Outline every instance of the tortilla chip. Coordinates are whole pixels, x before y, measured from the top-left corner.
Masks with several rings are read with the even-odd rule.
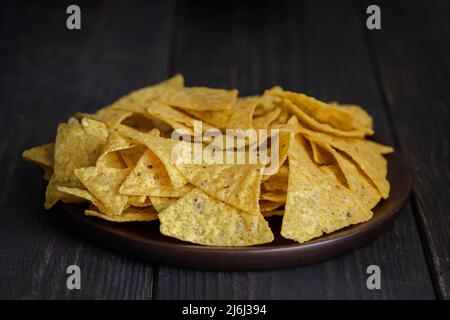
[[[176,166],[175,159],[172,159],[172,149],[181,142],[159,137],[152,136],[151,134],[145,134],[131,128],[122,125],[118,127],[118,131],[122,134],[134,140],[147,146],[159,159],[163,164],[169,176],[172,185],[176,190],[186,184],[186,179],[181,175]]]
[[[81,124],[87,133],[96,137],[103,143],[105,143],[108,137],[108,129],[105,123],[93,119],[88,117],[84,117],[81,121]]]
[[[179,165],[181,172],[190,183],[197,187],[210,196],[220,200],[244,211],[251,212],[259,211],[259,205],[258,201],[259,197],[261,180],[261,171],[258,165],[245,164],[231,165],[222,164],[204,165],[193,165]]]
[[[151,196],[150,199],[151,202],[153,206],[156,210],[158,212],[160,212],[166,209],[171,205],[175,203],[179,200],[179,198],[169,197],[155,197]]]
[[[54,158],[54,143],[47,144],[32,148],[27,150],[22,153],[22,157],[27,160],[40,166],[44,168],[53,168]]]
[[[345,153],[352,158],[370,179],[379,191],[383,198],[388,198],[390,186],[386,178],[387,174],[387,160],[379,153],[383,148],[379,147],[380,145],[366,140],[338,137],[325,134],[304,129],[301,129],[302,133],[310,140],[325,142],[329,144],[333,147]]]
[[[290,108],[293,110],[300,110],[311,118],[322,124],[327,125],[333,128],[345,132],[365,129],[367,128],[361,128],[355,120],[351,113],[335,105],[325,103],[314,98],[300,93],[278,90],[273,90],[269,93],[289,101],[297,108]],[[369,130],[361,130],[366,134],[373,134],[373,131]]]
[[[372,212],[364,206],[358,198],[348,189],[339,183],[328,174],[323,172],[311,158],[304,137],[297,136],[291,142],[289,153],[289,180],[286,203],[281,232],[282,236],[302,243],[320,236],[324,233],[329,233],[347,226],[369,220],[372,216]]]
[[[130,171],[129,169],[119,169],[104,167],[88,167],[84,168],[81,168],[74,171],[76,175],[83,184],[105,207],[106,214],[111,215],[120,215],[127,205],[128,197],[119,193],[119,188],[128,175]]]
[[[206,194],[199,189],[195,189],[189,193],[158,215],[161,223],[160,230],[162,234],[186,241],[199,244],[214,246],[247,246],[265,243],[273,241],[274,237],[267,223],[259,212],[248,213],[235,208],[211,197]]]
[[[285,165],[281,167],[280,168],[276,174],[271,176],[265,181],[262,184],[262,188],[263,190],[276,192],[277,191],[287,192],[288,177],[288,170],[289,172],[288,166]]]
[[[58,200],[67,199],[66,194],[57,190],[57,185],[79,188],[84,188],[73,171],[78,168],[94,165],[103,147],[102,141],[93,135],[87,134],[81,125],[77,124],[66,124],[62,123],[58,127],[54,150],[54,173],[48,184],[47,188],[45,206],[49,210]]]
[[[217,89],[202,87],[193,87],[189,88],[184,88],[177,90],[168,90],[159,97],[159,100],[163,103],[183,109],[203,111],[212,110],[210,111],[225,110],[229,110],[237,98],[237,90],[232,90],[230,91],[222,89]]]
[[[116,166],[118,163],[125,164],[123,159],[118,151],[133,148],[134,144],[129,140],[123,137],[116,132],[115,131],[111,131],[108,136],[104,147],[101,154],[97,160],[96,165],[99,166],[105,166],[117,168],[124,168],[123,165],[118,167]]]
[[[121,186],[119,192],[126,195],[156,195],[173,190],[173,188],[168,174],[163,164],[151,150],[146,150],[134,168]]]

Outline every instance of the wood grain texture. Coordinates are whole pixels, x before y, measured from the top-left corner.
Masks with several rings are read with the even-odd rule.
[[[409,1],[385,1],[380,4],[384,13],[382,30],[369,34],[379,71],[380,79],[394,127],[400,144],[410,159],[415,177],[413,202],[415,207],[424,244],[430,259],[431,268],[436,285],[439,297],[450,300],[450,188],[449,151],[450,97],[449,93],[450,83],[450,5],[448,1],[413,2]]]
[[[286,3],[274,2],[223,2],[220,6],[204,1],[180,3],[173,69],[186,75],[188,84],[238,87],[242,95],[260,93],[264,89],[277,84],[289,89],[302,91],[326,100],[361,103],[374,116],[377,132],[388,141],[393,142],[389,126],[363,34],[361,18],[365,20],[365,13],[359,11],[354,3],[346,2],[341,3],[309,1],[305,2],[291,1]],[[353,298],[376,299],[434,298],[433,289],[411,208],[408,204],[393,229],[363,248],[341,257],[322,263],[299,268],[261,272],[230,273],[201,271],[161,266],[158,274],[157,299],[348,299]],[[366,267],[374,263],[381,267],[383,278],[382,291],[369,291],[366,286]]]
[[[111,252],[95,245],[68,229],[54,211],[46,212],[43,208],[43,185],[40,172],[36,167],[24,162],[20,155],[24,149],[53,140],[57,124],[65,120],[76,111],[94,111],[133,89],[156,82],[168,76],[171,23],[173,2],[167,1],[159,3],[142,3],[138,11],[123,2],[84,2],[78,3],[82,9],[82,29],[78,31],[68,31],[65,24],[67,3],[30,2],[2,4],[1,37],[8,49],[1,52],[1,69],[0,118],[2,133],[0,144],[0,202],[2,210],[0,217],[0,298],[29,299],[41,298],[62,299],[147,299],[152,297],[153,266]],[[66,286],[66,267],[75,263],[81,267],[81,290],[68,290]]]

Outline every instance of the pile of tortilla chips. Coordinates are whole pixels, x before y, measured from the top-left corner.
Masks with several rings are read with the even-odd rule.
[[[286,91],[278,87],[268,90],[261,96],[239,97],[237,91],[202,87],[185,87],[183,77],[177,75],[161,83],[135,91],[93,114],[78,113],[58,127],[55,142],[25,151],[22,157],[41,166],[48,184],[45,197],[45,207],[49,210],[58,200],[67,203],[86,203],[85,215],[116,222],[159,220],[161,234],[198,244],[217,246],[246,246],[272,242],[274,237],[267,221],[271,216],[283,216],[281,236],[302,243],[339,229],[371,219],[373,207],[383,198],[388,198],[387,163],[383,155],[392,152],[392,148],[365,139],[366,135],[373,135],[372,119],[360,106],[321,102],[303,94]],[[223,132],[227,129],[267,128],[279,130],[279,161],[277,169],[270,175],[262,175],[261,164],[179,164],[172,159],[172,150],[179,142],[170,138],[173,130],[182,130],[188,135],[194,135],[194,120],[202,120],[203,130],[215,128]]]

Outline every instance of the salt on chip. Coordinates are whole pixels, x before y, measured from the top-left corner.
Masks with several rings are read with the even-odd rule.
[[[159,213],[160,226],[160,230],[162,234],[186,241],[203,245],[218,246],[247,246],[271,242],[274,238],[268,224],[259,212],[248,213],[224,203],[209,196],[199,189],[195,189],[163,211]]]
[[[119,193],[119,188],[128,175],[130,170],[128,169],[119,169],[104,167],[86,167],[74,170],[75,174],[87,189],[103,204],[107,211],[106,214],[111,215],[120,215],[127,205],[128,197]]]
[[[173,188],[169,176],[163,164],[151,150],[146,150],[142,156],[121,186],[119,192],[126,195],[157,195],[163,192],[170,192]]]
[[[348,189],[324,172],[320,168],[312,159],[307,148],[306,140],[298,134],[291,142],[289,153],[289,181],[286,202],[281,231],[282,236],[302,243],[320,236],[324,233],[330,233],[347,226],[369,220],[372,216],[372,212],[362,204],[360,200]]]
[[[189,87],[191,88],[173,89],[167,91],[159,97],[160,101],[169,105],[184,109],[203,111],[212,110],[212,111],[221,110],[226,110],[230,109],[232,104],[237,100],[237,90],[229,90],[200,87]]]
[[[213,197],[244,211],[251,212],[259,211],[259,206],[258,202],[260,190],[261,178],[261,171],[259,165],[247,164],[214,164],[210,165],[200,164],[188,164],[184,165],[179,165],[181,172],[189,182],[200,189],[207,194]]]

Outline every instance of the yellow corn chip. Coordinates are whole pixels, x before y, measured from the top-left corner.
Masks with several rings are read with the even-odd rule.
[[[171,205],[178,201],[179,198],[169,197],[155,197],[151,196],[150,199],[151,202],[153,206],[156,210],[158,212],[160,212],[166,209]]]
[[[367,175],[379,191],[383,198],[388,198],[390,186],[386,178],[387,174],[387,160],[379,153],[383,148],[378,146],[382,146],[366,140],[340,137],[333,136],[304,129],[300,130],[308,139],[325,142],[350,156]]]
[[[105,143],[108,137],[108,129],[105,123],[93,119],[88,117],[84,117],[81,121],[81,124],[87,133],[96,137],[101,141]]]
[[[205,165],[200,165],[180,165],[179,167],[182,173],[189,182],[200,189],[207,194],[213,197],[244,211],[251,212],[259,211],[259,206],[258,202],[260,190],[261,178],[260,166],[248,164],[232,165],[221,164]]]
[[[198,189],[195,189],[160,213],[159,218],[161,223],[160,230],[162,234],[194,243],[215,246],[247,246],[265,243],[273,241],[273,235],[267,223],[259,212],[248,213],[235,208],[211,197]]]
[[[73,173],[74,169],[94,165],[98,157],[103,146],[102,141],[93,135],[87,134],[81,125],[77,124],[63,124],[59,124],[54,150],[54,173],[47,187],[45,207],[49,209],[59,200],[65,198],[65,194],[57,190],[58,185],[78,188],[82,188],[82,185],[78,179]]]
[[[44,168],[53,168],[54,158],[54,143],[47,144],[32,148],[27,150],[23,152],[22,156],[27,160],[36,164]]]
[[[129,169],[119,169],[104,167],[87,167],[74,170],[76,175],[83,184],[104,206],[106,211],[105,213],[111,215],[120,215],[127,204],[128,197],[119,193],[119,188],[128,175],[129,173]]]
[[[186,184],[186,179],[181,175],[176,166],[175,159],[173,159],[172,150],[177,145],[181,142],[159,137],[152,136],[151,134],[145,134],[131,128],[122,125],[118,127],[118,131],[122,134],[134,140],[147,146],[159,159],[163,164],[169,176],[172,185],[176,190]]]
[[[300,135],[291,141],[289,153],[289,183],[281,233],[285,238],[292,239],[302,243],[320,236],[324,233],[330,233],[349,225],[366,221],[372,217],[372,212],[364,206],[352,192],[340,184],[328,174],[322,171],[313,161],[307,149],[306,141]]]

